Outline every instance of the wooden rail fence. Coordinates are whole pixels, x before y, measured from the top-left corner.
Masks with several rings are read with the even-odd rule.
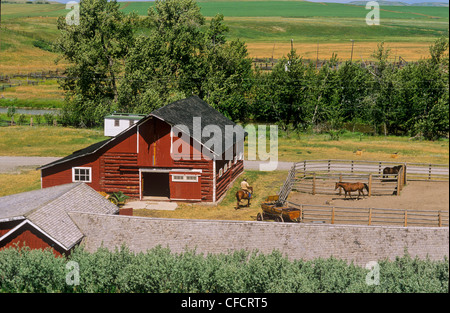
[[[340,224],[392,225],[403,226],[449,227],[449,212],[436,210],[415,210],[380,208],[361,208],[300,204],[287,201],[289,194],[292,190],[315,193],[342,193],[335,190],[335,182],[339,181],[352,182],[357,181],[367,183],[369,188],[368,195],[400,195],[402,189],[408,180],[442,181],[448,181],[449,173],[448,167],[436,164],[422,164],[387,162],[335,160],[314,160],[294,163],[284,183],[279,192],[279,201],[286,205],[301,209],[302,222]],[[401,170],[396,174],[383,175],[383,168],[402,164]]]
[[[404,226],[449,227],[449,211],[425,210],[411,210],[380,208],[362,208],[342,207],[304,204],[299,204],[287,201],[286,203],[301,210],[302,222],[311,223],[346,224],[352,224],[359,225],[363,224],[368,225],[389,225]]]
[[[358,182],[367,184],[368,188],[368,191],[364,190],[365,194],[369,196],[376,195],[400,195],[404,185],[404,173],[402,168],[398,174],[392,174],[388,176],[384,176],[383,174],[370,174],[334,173],[318,173],[302,172],[296,177],[291,189],[296,191],[317,194],[335,194],[338,192],[342,196],[342,191],[340,187],[338,191],[335,190],[335,182],[347,182],[351,183]],[[353,192],[353,196],[357,195],[357,192]]]
[[[324,172],[331,173],[341,173],[382,174],[384,168],[399,165],[403,165],[405,170],[404,177],[405,183],[409,180],[418,181],[416,180],[435,181],[449,181],[449,165],[441,164],[406,163],[387,161],[372,161],[350,160],[344,160],[330,159],[328,160],[307,160],[294,163],[295,168],[297,175],[301,172],[313,172],[320,173]]]

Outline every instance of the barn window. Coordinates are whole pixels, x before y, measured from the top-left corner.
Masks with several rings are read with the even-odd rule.
[[[224,171],[222,172],[226,173],[228,169],[228,164],[225,164],[224,167]]]
[[[220,178],[223,174],[223,169],[221,168],[218,173],[218,174]]]
[[[92,181],[91,178],[91,168],[89,167],[76,167],[72,168],[72,177],[73,182],[85,182],[89,183]]]
[[[198,182],[198,176],[196,175],[172,175],[172,181],[177,182]]]
[[[119,119],[115,119],[114,122],[114,127],[119,127],[120,125],[120,120]]]

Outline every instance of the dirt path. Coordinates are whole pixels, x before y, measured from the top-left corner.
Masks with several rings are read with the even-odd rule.
[[[415,210],[436,210],[449,211],[449,182],[433,182],[411,181],[403,189],[400,196],[379,196],[365,197],[364,199],[356,200],[344,199],[344,195],[340,196],[338,194],[334,195],[315,195],[297,192],[292,192],[289,197],[288,201],[301,204],[322,205],[330,204],[334,206],[366,208],[385,208]]]

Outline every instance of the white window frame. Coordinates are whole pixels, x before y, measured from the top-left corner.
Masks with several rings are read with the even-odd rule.
[[[92,181],[92,168],[90,167],[72,167],[72,182],[78,182],[91,183]],[[88,170],[88,174],[87,175],[89,179],[87,180],[76,180],[76,175],[77,177],[76,170]],[[79,173],[78,176],[80,175]]]
[[[114,119],[114,123],[113,126],[116,127],[120,127],[120,120],[118,119]]]
[[[198,179],[199,175],[181,174],[171,174],[172,178],[172,182],[198,182]],[[187,177],[191,177],[196,179],[187,179]],[[183,178],[178,178],[181,177]]]

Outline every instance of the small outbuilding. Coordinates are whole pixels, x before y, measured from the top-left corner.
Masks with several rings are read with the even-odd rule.
[[[121,191],[131,198],[197,202],[217,202],[222,198],[232,183],[243,171],[243,150],[246,133],[243,128],[230,120],[197,96],[194,96],[169,104],[129,124],[127,128],[111,138],[94,144],[56,161],[40,167],[42,180],[42,188],[50,187],[75,182],[84,182],[96,190],[109,193]]]
[[[43,249],[51,247],[56,255],[67,255],[83,239],[83,234],[69,216],[68,212],[100,213],[105,214],[119,214],[119,208],[90,187],[83,183],[72,183],[6,196],[0,198],[0,249],[13,246],[27,246],[33,249]]]

